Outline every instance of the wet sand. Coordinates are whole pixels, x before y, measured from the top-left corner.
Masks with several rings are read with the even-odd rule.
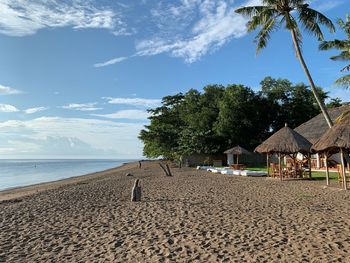
[[[173,168],[174,177],[165,177],[156,162],[145,162],[141,169],[134,163],[100,173],[64,180],[57,182],[0,192],[0,262],[350,262],[350,191],[344,191],[333,187],[324,189],[324,181],[295,181],[281,182],[277,179],[265,178],[254,178],[213,174],[188,168]],[[130,203],[130,194],[133,183],[136,178],[141,179],[142,191],[142,203]],[[130,172],[132,177],[124,176]]]

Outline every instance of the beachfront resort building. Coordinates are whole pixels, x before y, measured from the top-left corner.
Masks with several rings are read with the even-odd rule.
[[[329,128],[324,117],[321,113],[313,118],[294,129],[296,131],[308,140],[313,144],[326,132]],[[317,153],[317,154],[312,155],[311,166],[313,170],[324,170],[326,166],[324,157]],[[350,110],[350,105],[345,105],[340,107],[329,109],[328,110],[331,119],[335,123],[337,118],[343,113]],[[336,169],[336,165],[340,163],[340,154],[333,154],[328,160],[330,167]]]

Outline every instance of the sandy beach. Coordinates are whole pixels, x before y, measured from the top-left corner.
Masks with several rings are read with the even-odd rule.
[[[174,177],[165,177],[156,162],[145,162],[140,170],[136,162],[103,172],[35,186],[0,192],[0,262],[350,262],[350,192],[331,187],[325,189],[323,181],[293,181],[283,182],[269,178],[253,178],[212,174],[190,168],[173,168]],[[141,179],[142,191],[142,202],[136,203],[130,202],[130,193],[135,178]],[[135,176],[126,177],[125,173],[130,173]]]

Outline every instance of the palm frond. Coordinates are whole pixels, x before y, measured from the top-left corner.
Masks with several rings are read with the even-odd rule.
[[[330,59],[337,61],[345,61],[350,60],[350,52],[346,51],[341,52],[339,55],[338,55],[330,57]]]
[[[262,11],[268,7],[264,6],[249,6],[247,7],[242,7],[235,10],[235,12],[243,15],[247,17],[251,18],[257,15],[262,12],[264,12]]]
[[[332,32],[336,31],[335,30],[333,23],[326,17],[322,14],[313,9],[309,8],[308,5],[302,5],[297,8],[298,12],[298,17],[299,21],[307,32],[317,37],[319,41],[324,40],[324,37],[320,27],[320,24],[325,26]]]
[[[347,43],[341,40],[335,39],[336,40],[328,41],[324,41],[319,45],[319,49],[321,50],[325,50],[336,49],[341,50],[347,47]]]
[[[260,20],[258,16],[253,16],[247,23],[247,31],[250,32],[251,32],[258,28],[258,27],[263,25],[262,21]]]
[[[276,22],[275,18],[271,18],[270,20],[265,23],[262,29],[258,34],[255,39],[255,40],[257,43],[257,53],[262,49],[266,47],[268,41],[271,37],[271,33],[279,26],[276,26]]]
[[[322,32],[320,28],[320,25],[326,26],[332,34],[333,33],[335,32],[335,28],[331,20],[321,13],[311,8],[310,9],[308,4],[304,4],[297,7],[299,21],[305,29],[306,31],[315,36],[320,40],[320,41],[325,39]]]
[[[349,89],[350,87],[350,75],[345,75],[347,76],[344,76],[340,78],[337,80],[336,80],[335,84],[339,86],[341,86],[347,89]]]
[[[341,72],[348,71],[350,71],[350,64],[348,65],[342,69],[341,68]]]

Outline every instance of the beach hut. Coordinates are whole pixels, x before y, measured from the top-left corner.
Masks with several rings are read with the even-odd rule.
[[[308,140],[314,145],[322,135],[328,131],[329,127],[322,113],[316,116],[294,129],[296,131]],[[336,165],[336,163],[340,163],[340,154],[338,153],[333,154],[326,157],[324,153],[314,153],[312,161],[312,168],[319,170],[326,170],[326,159],[328,160],[328,164],[332,163],[332,166]],[[350,105],[344,105],[339,107],[328,109],[327,110],[332,121],[336,123],[337,118],[342,115],[341,114],[350,110]]]
[[[238,146],[232,148],[225,151],[224,153],[228,155],[227,156],[228,164],[230,165],[234,164],[234,156],[236,156],[236,163],[238,166],[239,162],[239,156],[242,155],[247,155],[251,154],[251,152],[238,145]]]
[[[294,130],[290,128],[287,125],[278,131],[271,136],[255,149],[255,152],[267,154],[267,164],[268,176],[269,174],[269,155],[276,154],[278,155],[279,164],[278,167],[278,173],[282,181],[282,173],[281,158],[284,156],[289,156],[295,161],[297,154],[300,153],[308,157],[309,167],[309,176],[311,177],[310,153],[312,145],[308,140]]]
[[[340,173],[342,177],[343,182],[342,182],[344,189],[347,189],[347,182],[345,162],[344,163],[345,153],[347,158],[350,151],[350,111],[347,111],[340,116],[337,120],[335,125],[331,128],[314,144],[312,148],[316,151],[325,153],[326,157],[332,154],[340,152],[341,165],[341,169]],[[329,183],[329,179],[328,164],[326,168],[327,186]]]

